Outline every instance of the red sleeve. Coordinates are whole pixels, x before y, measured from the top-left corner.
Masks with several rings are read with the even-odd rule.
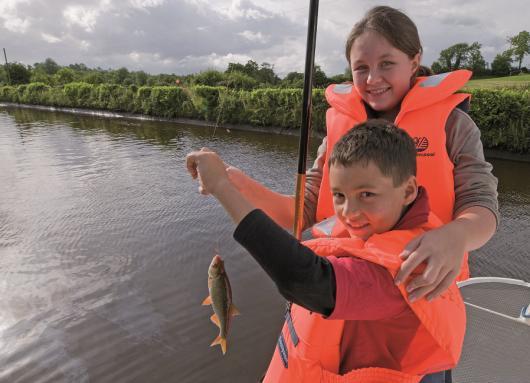
[[[410,309],[408,305],[395,284],[391,275],[384,267],[362,259],[348,256],[349,257],[327,257],[334,270],[336,281],[336,292],[335,307],[328,319],[357,320],[379,320],[392,318]]]

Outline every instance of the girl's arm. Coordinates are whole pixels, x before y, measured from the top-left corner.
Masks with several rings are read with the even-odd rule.
[[[450,115],[446,124],[447,150],[454,165],[455,199],[455,207],[454,220],[446,225],[427,233],[411,242],[402,254],[402,258],[406,259],[396,277],[396,283],[401,283],[407,279],[413,269],[423,261],[427,262],[427,266],[423,274],[410,282],[407,287],[416,299],[426,296],[431,300],[440,295],[459,274],[464,252],[475,250],[487,243],[496,230],[499,218],[497,196],[497,179],[492,175],[492,165],[485,161],[479,129],[468,115],[456,108]]]
[[[414,301],[424,296],[429,300],[437,297],[448,288],[459,274],[463,260],[464,253],[481,248],[493,235],[496,228],[496,217],[489,209],[478,206],[473,206],[462,211],[454,220],[439,228],[430,231],[410,242],[401,256],[405,261],[401,264],[401,269],[396,278],[396,285],[407,279],[411,272],[420,264],[426,260],[427,266],[422,275],[415,278],[408,283],[409,299]]]
[[[295,202],[295,197],[291,195],[286,195],[275,192],[253,179],[237,168],[230,166],[226,169],[230,180],[247,200],[257,208],[262,210],[279,225],[285,229],[292,230],[294,220]],[[316,158],[313,167],[307,170],[306,175],[306,185],[304,205],[304,228],[312,226],[315,222],[317,201],[321,182],[326,151],[326,138],[324,137],[323,141],[318,149]]]
[[[227,167],[227,173],[229,178],[233,185],[243,197],[249,201],[254,206],[262,210],[274,220],[277,224],[286,229],[292,229],[294,220],[294,210],[295,200],[294,196],[281,194],[271,190],[257,181],[253,179],[237,168],[233,167]]]

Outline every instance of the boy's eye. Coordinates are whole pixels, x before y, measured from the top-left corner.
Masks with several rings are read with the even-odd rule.
[[[361,198],[367,198],[374,197],[375,195],[375,193],[369,192],[365,191],[367,192],[361,192],[360,194]]]
[[[344,197],[344,195],[343,194],[338,192],[334,192],[333,194],[333,198],[338,201],[342,200]]]

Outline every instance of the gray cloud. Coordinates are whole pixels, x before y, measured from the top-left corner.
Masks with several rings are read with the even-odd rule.
[[[307,10],[307,0],[284,2],[277,0],[79,0],[74,3],[66,0],[0,0],[0,44],[7,49],[9,60],[32,64],[51,56],[62,65],[79,62],[104,68],[124,66],[132,70],[143,70],[153,73],[161,72],[182,74],[196,72],[211,67],[224,68],[228,62],[254,60],[273,64],[277,73],[284,75],[290,71],[302,71],[304,66]],[[479,41],[483,46],[486,60],[491,61],[494,55],[506,48],[506,37],[528,28],[524,1],[514,0],[499,4],[495,0],[466,2],[447,0],[441,5],[433,0],[400,0],[391,4],[405,11],[417,24],[425,47],[424,62],[430,64],[437,58],[439,51],[455,43]],[[343,0],[320,1],[317,49],[317,61],[328,74],[342,73],[347,64],[343,52],[344,40],[351,27],[374,2],[366,0],[354,2]]]

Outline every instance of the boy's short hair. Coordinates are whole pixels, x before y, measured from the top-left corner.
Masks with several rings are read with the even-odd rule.
[[[395,186],[400,185],[412,175],[416,176],[416,150],[414,141],[405,130],[399,128],[389,121],[381,119],[371,119],[357,125],[344,135],[335,145],[328,161],[329,165],[339,164],[345,167],[360,163],[366,166],[371,161],[378,167],[383,175],[392,177]]]

